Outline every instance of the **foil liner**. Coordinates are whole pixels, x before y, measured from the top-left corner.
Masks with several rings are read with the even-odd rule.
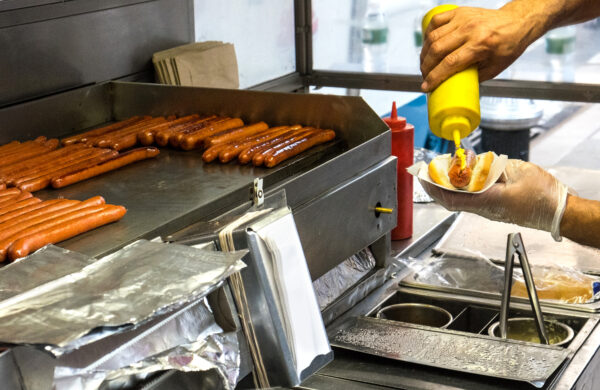
[[[183,307],[176,315],[170,315],[138,330],[128,341],[115,348],[112,344],[119,343],[118,336],[98,341],[84,350],[77,350],[60,358],[54,372],[54,389],[59,390],[92,389],[125,389],[134,387],[155,372],[173,369],[186,372],[215,370],[220,380],[220,387],[233,389],[237,381],[240,361],[238,340],[235,332],[225,332],[217,325],[205,298]],[[91,356],[95,351],[100,351],[96,357]]]
[[[27,260],[22,259],[0,268],[0,302],[36,287],[56,279],[78,271],[97,260],[79,253],[70,251],[53,245],[49,245],[37,251],[26,258]]]
[[[344,261],[313,282],[313,288],[315,292],[320,309],[322,310],[338,298],[357,282],[370,272],[377,264],[369,248],[365,248]]]
[[[222,281],[245,266],[241,259],[247,251],[227,253],[201,250],[181,245],[157,243],[140,240],[73,273],[44,284],[0,302],[0,342],[15,344],[43,344],[53,355],[58,356],[95,340],[100,337],[81,338],[95,329],[102,328],[101,337],[130,329],[157,315],[174,310],[198,299],[214,289]]]

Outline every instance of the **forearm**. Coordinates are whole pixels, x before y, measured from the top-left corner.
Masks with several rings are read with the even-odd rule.
[[[587,245],[600,248],[600,202],[581,198],[572,195],[568,195],[566,208],[560,226],[560,234],[574,241]]]
[[[572,24],[580,23],[594,18],[600,16],[600,1],[596,0],[547,0],[543,1],[537,0],[513,0],[502,7],[502,9],[513,12],[521,17],[530,30],[528,36],[530,43],[534,41],[550,30],[559,27]]]

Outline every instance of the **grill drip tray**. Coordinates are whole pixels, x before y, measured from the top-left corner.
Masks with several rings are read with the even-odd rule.
[[[558,321],[570,326],[576,332],[573,341],[562,346],[545,345],[488,336],[488,328],[498,320],[499,303],[452,296],[414,289],[402,288],[388,296],[365,316],[349,318],[339,326],[329,332],[331,344],[336,347],[396,360],[473,374],[525,382],[541,388],[563,362],[576,351],[596,324],[596,319],[577,314],[573,315],[545,310],[544,315],[546,319]],[[454,319],[445,329],[375,318],[374,314],[381,308],[398,303],[418,303],[437,306],[449,312]],[[531,317],[532,313],[525,308],[517,307],[510,310],[509,317]]]

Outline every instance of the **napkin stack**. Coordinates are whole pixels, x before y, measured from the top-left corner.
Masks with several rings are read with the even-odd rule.
[[[158,82],[172,85],[238,89],[239,85],[239,78],[237,61],[233,44],[216,41],[208,41],[183,45],[155,53],[152,58]]]

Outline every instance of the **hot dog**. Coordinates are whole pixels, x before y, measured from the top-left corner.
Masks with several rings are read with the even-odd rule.
[[[224,148],[219,151],[218,156],[219,160],[223,163],[226,163],[238,157],[242,151],[243,151],[261,143],[269,141],[288,132],[290,132],[301,128],[300,124],[292,126],[281,126],[272,128],[254,137],[249,137],[242,141],[229,144]]]
[[[176,124],[162,129],[156,133],[155,138],[155,143],[160,146],[165,146],[169,145],[170,137],[180,132],[184,132],[204,127],[208,123],[210,123],[210,119],[199,118],[195,118],[195,119],[188,121]]]
[[[56,243],[73,237],[77,235],[118,220],[122,218],[126,213],[126,209],[121,206],[115,206],[109,205],[97,212],[84,215],[71,219],[67,223],[50,226],[18,239],[10,245],[8,252],[9,258],[12,260],[26,256],[30,253],[46,245]]]
[[[128,135],[115,139],[108,147],[114,150],[119,151],[133,147],[137,145],[138,141],[138,133],[133,133]]]
[[[335,132],[332,130],[325,130],[310,134],[288,145],[273,151],[265,156],[264,165],[269,168],[273,167],[281,162],[298,154],[316,145],[331,141],[335,138]]]
[[[90,137],[94,137],[100,135],[122,128],[133,123],[138,122],[145,118],[138,116],[133,116],[133,117],[105,126],[94,129],[72,136],[65,138],[61,141],[63,145],[68,145],[81,142],[86,142]]]
[[[262,165],[266,156],[273,151],[283,147],[302,138],[303,137],[318,130],[311,127],[305,127],[290,136],[287,137],[281,141],[268,146],[268,147],[258,152],[252,157],[252,161],[253,165],[258,166]]]
[[[119,132],[129,129],[143,129],[143,124],[150,124],[155,122],[155,118],[149,116],[145,116],[136,121],[127,124],[122,126],[118,126],[110,129],[109,131],[105,131],[94,135],[89,135],[83,138],[79,141],[85,143],[91,146],[97,146],[100,141],[110,138]]]
[[[161,124],[153,129],[154,135],[154,143],[160,144],[160,143],[164,137],[166,131],[169,135],[174,128],[179,128],[188,124],[197,122],[199,119],[199,115],[189,115],[170,122]],[[168,141],[168,134],[166,138],[167,143]]]
[[[61,188],[66,186],[119,168],[138,161],[157,156],[159,152],[158,148],[148,147],[144,147],[131,150],[107,161],[92,167],[58,177],[52,179],[51,183],[54,188]]]
[[[466,168],[461,173],[460,161],[457,162],[458,158],[447,155],[436,156],[429,164],[428,169],[429,177],[438,185],[451,189],[459,188],[471,192],[476,192],[482,190],[485,184],[495,157],[494,153],[490,152],[484,153],[477,156],[471,151],[467,150],[465,155],[466,161]],[[451,170],[453,173],[454,179],[451,178]],[[469,182],[465,181],[468,176]],[[457,178],[462,180],[457,182]],[[456,184],[455,186],[452,181]]]
[[[73,204],[80,203],[77,201],[69,201],[62,199],[55,199],[32,204],[26,207],[20,208],[10,212],[5,213],[0,216],[0,230],[3,223],[9,221],[9,224],[18,224],[21,218],[27,214],[32,213],[50,206],[63,202],[72,202]],[[37,199],[36,197],[31,199]]]
[[[73,144],[29,159],[11,164],[0,168],[0,179],[12,174],[23,171],[27,169],[36,168],[42,165],[50,163],[55,163],[61,159],[67,158],[77,152],[87,148],[85,144]]]
[[[44,206],[13,217],[14,219],[8,219],[8,215],[14,215],[18,211],[16,211],[0,216],[0,234],[4,238],[19,231],[20,230],[49,218],[48,215],[52,215],[57,216],[59,210],[70,208],[72,212],[77,209],[94,205],[103,204],[103,200],[92,198],[95,201],[86,202],[83,206],[81,201],[62,199],[52,200],[36,204],[28,207],[43,205]],[[67,211],[62,212],[66,213]]]
[[[65,166],[53,167],[46,171],[38,172],[30,176],[18,179],[14,184],[23,191],[37,191],[46,187],[50,184],[52,178],[68,174],[73,172],[78,171],[118,156],[118,152],[108,149],[97,149],[93,155],[83,157],[80,159],[69,162]]]
[[[6,153],[7,152],[17,147],[21,144],[20,143],[19,141],[12,141],[8,143],[1,146],[0,147],[0,154]]]
[[[198,118],[198,115],[194,114],[175,119],[150,129],[145,129],[141,130],[138,134],[138,139],[141,144],[145,146],[151,145],[154,142],[157,132],[174,125],[187,122]]]
[[[72,161],[80,159],[86,156],[92,155],[94,152],[93,148],[88,147],[84,144],[74,144],[71,146],[81,145],[81,149],[73,151],[68,155],[54,159],[42,161],[36,164],[31,162],[31,160],[27,160],[21,163],[18,167],[14,167],[10,170],[2,170],[0,178],[10,185],[14,185],[15,182],[21,178],[34,175],[32,174],[43,172],[59,166],[62,166]],[[69,148],[70,146],[64,147]]]
[[[48,152],[50,148],[50,151],[57,148],[52,146],[54,146],[57,140],[54,139],[42,141],[38,141],[38,140],[24,142],[19,145],[19,147],[12,150],[3,154],[0,163],[1,166],[5,166],[10,164],[16,161],[22,160],[31,156],[44,152]]]
[[[294,135],[299,133],[300,130],[289,130],[275,137],[248,147],[240,152],[238,156],[238,161],[242,164],[246,164],[250,162],[256,154],[261,152],[277,144]]]
[[[23,191],[18,194],[13,196],[9,196],[0,198],[0,208],[6,207],[6,206],[22,200],[27,199],[32,197],[32,194],[29,192]]]
[[[221,145],[216,145],[205,150],[202,155],[202,158],[204,162],[209,163],[213,161],[218,158],[220,153],[227,148],[231,146],[231,144],[219,144]]]
[[[206,149],[202,156],[203,160],[208,163],[212,162],[217,158],[219,158],[221,162],[226,163],[237,157],[242,150],[255,144],[272,138],[290,129],[288,126],[280,126],[271,128],[261,131],[254,135],[243,138],[245,139],[236,140],[229,142],[215,145]]]
[[[448,171],[448,176],[452,185],[458,188],[466,187],[470,182],[472,175],[472,169],[474,168],[476,161],[476,157],[475,153],[471,150],[466,149],[465,152],[465,161],[466,163],[464,167],[461,167],[461,163],[460,159],[456,156],[453,157],[450,167]]]
[[[63,202],[52,205],[18,217],[18,221],[6,221],[0,225],[0,242],[4,242],[11,237],[16,235],[28,228],[58,217],[83,209],[104,205],[105,201],[102,197],[97,196],[82,202],[67,200]],[[6,247],[13,241],[5,243]]]
[[[15,154],[21,153],[26,150],[32,147],[38,147],[42,146],[44,142],[48,139],[44,136],[40,136],[33,140],[26,141],[22,143],[12,144],[5,145],[6,147],[4,151],[2,152],[2,156],[5,157],[11,156]]]
[[[34,197],[29,197],[15,202],[9,205],[7,205],[0,207],[0,216],[13,211],[28,207],[29,206],[41,203],[41,199]]]
[[[212,125],[197,132],[186,134],[181,140],[180,147],[184,150],[190,150],[200,148],[204,139],[212,135],[225,130],[229,129],[243,126],[244,124],[242,120],[238,118],[231,118],[233,119],[228,119],[220,123]]]
[[[167,122],[166,118],[162,117],[156,117],[145,121],[141,122],[113,132],[107,134],[94,139],[93,144],[94,146],[103,147],[109,147],[115,140],[130,134],[135,134],[139,133],[142,129],[146,128],[150,128]]]
[[[0,190],[0,199],[1,201],[3,197],[8,196],[14,196],[19,194],[22,192],[17,188],[10,188],[8,189]]]
[[[16,233],[0,241],[0,261],[4,261],[6,258],[7,251],[10,245],[19,238],[29,236],[45,229],[70,223],[74,219],[87,215],[95,213],[102,210],[107,206],[103,205],[100,205],[98,206],[90,206],[58,216],[47,218],[41,222],[30,226],[24,229],[20,230]]]
[[[242,127],[229,129],[208,137],[204,141],[204,147],[208,148],[215,145],[225,143],[236,140],[241,139],[248,136],[254,135],[258,133],[267,129],[268,125],[264,122],[259,122],[253,124]]]
[[[58,139],[49,140],[42,144],[40,144],[34,141],[32,144],[23,150],[12,154],[7,156],[2,156],[2,159],[0,161],[0,167],[4,167],[12,164],[16,162],[25,160],[48,152],[57,148],[58,146]]]
[[[168,143],[171,147],[176,148],[180,148],[181,141],[184,136],[191,133],[195,132],[212,125],[226,120],[226,118],[220,117],[214,115],[207,118],[198,123],[193,126],[187,127],[183,129],[177,129],[170,133]]]

